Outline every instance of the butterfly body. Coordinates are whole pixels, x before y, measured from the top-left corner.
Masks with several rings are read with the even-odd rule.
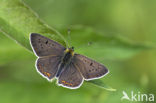
[[[32,33],[30,36],[30,43],[34,52],[38,58],[36,61],[36,69],[38,72],[40,74],[48,80],[52,80],[55,78],[57,79],[57,83],[60,87],[61,86],[68,88],[73,89],[79,88],[82,84],[84,80],[91,80],[101,78],[110,72],[108,70],[103,64],[101,64],[85,56],[78,54],[74,53],[74,49],[73,47],[69,48],[66,48],[57,42],[50,39],[41,35],[36,33]]]
[[[56,75],[56,77],[59,77],[61,73],[62,73],[64,69],[68,67],[72,60],[74,55],[74,48],[73,47],[65,49],[64,54],[64,55],[61,60],[60,67],[59,65],[58,71]]]

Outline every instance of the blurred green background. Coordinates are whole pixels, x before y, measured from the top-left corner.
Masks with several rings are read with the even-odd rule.
[[[154,49],[142,50],[135,54],[136,55],[131,55],[125,58],[119,58],[126,55],[126,51],[122,52],[116,49],[115,46],[110,49],[112,53],[119,52],[118,58],[109,56],[102,52],[99,54],[100,49],[105,49],[104,45],[105,39],[100,39],[99,36],[93,35],[88,39],[81,38],[87,33],[85,32],[78,32],[77,36],[77,40],[72,40],[72,27],[77,26],[81,28],[85,27],[93,29],[94,31],[103,34],[112,35],[119,35],[125,38],[127,38],[132,42],[136,44],[146,44],[150,45],[154,47],[156,44],[156,0],[92,0],[28,0],[23,0],[27,5],[35,11],[44,22],[60,31],[66,38],[70,42],[75,45],[79,48],[83,47],[83,50],[79,50],[83,53],[101,62],[107,66],[110,72],[107,76],[101,79],[104,83],[118,90],[113,92],[102,89],[91,84],[85,82],[79,89],[75,90],[71,90],[57,86],[54,82],[50,83],[45,79],[40,76],[36,71],[34,64],[36,59],[35,55],[30,52],[17,43],[1,33],[0,34],[0,102],[3,103],[71,103],[122,103],[129,103],[129,101],[121,101],[122,93],[123,90],[130,94],[131,91],[144,93],[151,94],[149,93],[156,94],[156,50]],[[94,44],[100,48],[95,49],[88,47],[87,43],[83,45],[77,44],[85,40]],[[66,37],[67,31],[71,26],[71,41]],[[96,45],[96,42],[100,44],[101,45]],[[130,49],[126,49],[128,53]],[[93,49],[94,53],[91,53]]]

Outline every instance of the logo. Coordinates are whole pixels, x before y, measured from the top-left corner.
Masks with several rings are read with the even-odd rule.
[[[154,100],[154,94],[143,94],[140,92],[134,93],[136,92],[132,91],[131,92],[129,96],[125,91],[121,92],[123,93],[123,95],[121,99],[122,100],[136,101],[142,101],[153,102]]]

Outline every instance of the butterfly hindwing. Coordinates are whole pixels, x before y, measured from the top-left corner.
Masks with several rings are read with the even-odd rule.
[[[60,63],[60,57],[56,56],[49,56],[51,57],[38,58],[36,62],[36,67],[38,72],[42,74],[42,76],[46,77],[49,81],[50,80],[55,77],[57,71]]]
[[[72,63],[68,66],[68,67],[64,69],[64,70],[60,75],[58,79],[58,85],[60,85],[64,87],[66,87],[72,89],[79,88],[83,82],[83,77],[82,76],[75,65]]]
[[[108,73],[108,69],[103,65],[95,61],[84,56],[79,54],[75,54],[74,59],[75,66],[76,64],[80,72],[83,76],[85,79],[85,80],[89,80],[99,78],[107,74]]]
[[[59,55],[59,56],[63,55],[63,53],[65,49],[63,46],[56,42],[48,38],[36,33],[32,33],[30,36],[30,41],[34,51],[36,54],[36,55],[40,57],[52,55]]]

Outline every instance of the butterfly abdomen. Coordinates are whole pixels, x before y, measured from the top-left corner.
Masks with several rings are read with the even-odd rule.
[[[57,72],[56,77],[59,77],[61,73],[63,70],[65,64],[63,63],[61,63]]]

